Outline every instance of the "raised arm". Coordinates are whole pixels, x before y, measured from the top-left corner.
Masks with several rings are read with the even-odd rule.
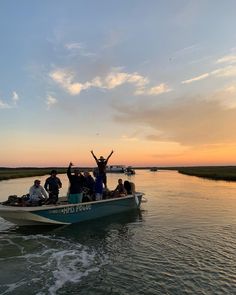
[[[107,158],[107,162],[111,156],[112,155],[114,151],[112,150],[108,157]]]
[[[67,170],[67,175],[70,180],[71,174],[71,170],[72,162],[70,162],[68,167]]]
[[[91,153],[97,163],[98,160],[94,153],[93,154],[93,150],[91,150]]]

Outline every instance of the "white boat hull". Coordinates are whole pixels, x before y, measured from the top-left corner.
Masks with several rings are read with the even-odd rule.
[[[21,226],[51,224],[57,225],[77,223],[98,218],[105,216],[123,212],[130,210],[139,208],[140,206],[143,194],[141,193],[135,193],[135,194],[124,197],[103,200],[76,204],[52,205],[46,205],[34,207],[24,207],[10,206],[0,205],[0,217],[1,217],[10,222]]]

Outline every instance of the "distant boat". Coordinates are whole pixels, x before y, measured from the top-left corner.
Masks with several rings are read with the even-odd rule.
[[[128,166],[125,170],[125,174],[128,175],[134,175],[135,174],[135,170],[130,166]]]
[[[109,165],[111,166],[107,166],[106,171],[106,172],[117,173],[124,173],[126,168],[125,167],[124,165]]]
[[[87,202],[75,204],[70,204],[61,202],[59,197],[59,203],[55,205],[48,205],[29,207],[12,206],[0,205],[0,217],[1,217],[10,222],[16,224],[20,226],[39,225],[63,225],[77,223],[98,218],[139,208],[142,200],[143,193],[135,192],[135,193],[122,197],[106,199],[104,200]]]
[[[157,167],[152,167],[151,166],[150,171],[158,171]]]

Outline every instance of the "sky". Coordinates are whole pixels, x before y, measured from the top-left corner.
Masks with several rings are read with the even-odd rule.
[[[194,0],[100,0],[43,0],[39,1],[23,0],[1,0],[0,5],[0,34],[1,38],[0,57],[0,167],[23,167],[67,166],[71,160],[77,166],[95,166],[90,150],[94,151],[95,155],[107,157],[113,149],[114,153],[108,163],[112,165],[155,166],[232,165],[236,165],[236,19],[236,1]]]

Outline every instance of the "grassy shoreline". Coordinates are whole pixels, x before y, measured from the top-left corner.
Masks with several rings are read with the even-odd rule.
[[[6,180],[19,178],[30,177],[38,176],[49,175],[52,169],[56,169],[58,173],[58,174],[65,173],[66,173],[66,168],[50,168],[52,167],[44,168],[30,168],[26,167],[22,168],[10,168],[0,167],[0,181],[2,180]]]
[[[236,181],[236,166],[201,166],[197,167],[184,167],[178,168],[178,172],[186,175],[193,176],[214,180],[234,181]]]
[[[196,166],[192,167],[158,167],[158,170],[177,170],[179,173],[191,176],[195,176],[215,180],[236,181],[236,166]],[[14,168],[0,167],[0,180],[7,180],[11,179],[38,176],[49,175],[52,169],[57,169],[58,174],[62,174],[66,173],[67,167],[46,167],[42,168],[32,167]],[[81,167],[81,171],[88,170],[92,170],[92,167]],[[149,169],[152,167],[134,167],[134,169]]]

